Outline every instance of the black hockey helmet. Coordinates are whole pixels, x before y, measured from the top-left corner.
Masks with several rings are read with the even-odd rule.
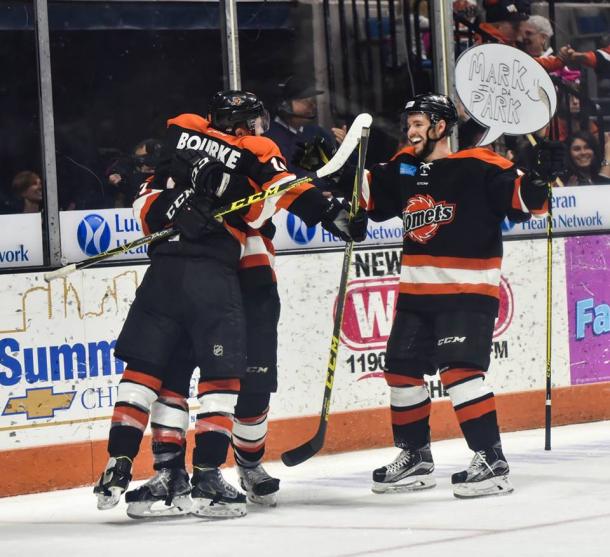
[[[249,92],[237,90],[218,91],[211,99],[209,103],[208,111],[211,124],[214,128],[227,133],[234,134],[236,127],[245,127],[253,134],[260,135],[269,129],[269,115],[262,102],[255,94]]]
[[[458,120],[458,115],[456,107],[449,97],[444,95],[438,94],[428,93],[417,95],[406,103],[401,120],[403,131],[406,131],[407,115],[414,113],[424,113],[428,115],[434,126],[440,119],[445,120],[447,127],[445,134],[449,134],[451,130]]]

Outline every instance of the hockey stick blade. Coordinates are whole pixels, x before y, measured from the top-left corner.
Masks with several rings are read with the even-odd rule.
[[[281,459],[286,466],[290,467],[298,465],[308,460],[321,450],[324,440],[324,435],[320,435],[319,431],[312,439],[301,445],[283,453],[282,452]]]
[[[99,254],[79,262],[70,264],[44,274],[44,279],[47,283],[57,278],[62,278],[77,270],[84,269],[112,257],[126,252],[132,249],[158,240],[167,239],[179,233],[173,229],[166,229],[138,239],[132,242]],[[335,173],[341,169],[358,145],[363,128],[370,128],[372,117],[369,113],[362,113],[355,118],[343,141],[331,159],[316,172],[316,177],[321,178]],[[218,218],[282,193],[297,186],[311,181],[312,177],[304,177],[292,181],[273,185],[266,190],[236,201],[220,208],[214,212],[214,216]]]

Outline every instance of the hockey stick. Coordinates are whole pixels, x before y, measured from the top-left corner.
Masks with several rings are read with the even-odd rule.
[[[366,113],[362,113],[355,118],[343,141],[331,159],[315,173],[315,177],[304,177],[288,182],[275,184],[265,190],[233,202],[220,208],[214,212],[214,216],[218,218],[282,193],[299,185],[310,182],[314,179],[328,176],[340,170],[358,145],[362,130],[370,127],[372,117]],[[152,242],[171,238],[179,234],[178,230],[169,228],[137,239],[133,241],[101,253],[76,263],[70,264],[44,274],[44,280],[48,282],[54,279],[64,277],[77,270],[84,269],[114,256],[125,253],[133,249]]]
[[[285,466],[295,466],[307,460],[313,456],[323,447],[329,418],[332,391],[340,341],[340,334],[343,317],[347,286],[354,241],[346,242],[344,254],[330,349],[321,413],[318,429],[312,438],[303,444],[285,452],[280,456]],[[353,218],[358,208],[364,175],[364,168],[370,128],[368,126],[362,129],[358,159],[358,164],[352,197],[350,219]]]
[[[551,450],[552,401],[552,292],[552,241],[553,237],[552,204],[552,182],[548,182],[548,201],[547,224],[546,228],[547,234],[547,262],[546,285],[546,360],[545,411],[545,450]],[[549,113],[549,124],[552,119],[550,101],[546,92],[541,86],[538,89],[539,96]],[[531,146],[535,147],[537,143],[535,137],[531,134],[526,134]]]

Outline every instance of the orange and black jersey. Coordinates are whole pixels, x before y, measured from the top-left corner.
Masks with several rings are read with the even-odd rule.
[[[413,148],[407,147],[397,153],[390,162],[374,166],[369,174],[370,186],[367,208],[371,219],[379,221],[398,216],[403,219],[403,250],[399,291],[398,308],[419,311],[447,311],[463,309],[497,312],[502,252],[501,222],[507,216],[512,220],[526,221],[533,214],[546,213],[546,188],[532,185],[527,177],[519,174],[511,162],[488,150],[480,148],[465,150],[431,162],[424,162],[413,156]]]
[[[183,114],[169,120],[160,162],[156,169],[155,181],[165,182],[169,177],[172,157],[176,150],[185,149],[195,149],[221,162],[228,173],[243,176],[247,178],[254,192],[268,189],[272,185],[289,182],[295,179],[294,175],[287,170],[285,161],[277,145],[269,138],[249,135],[238,137],[213,129],[205,118],[194,114]],[[285,209],[299,216],[310,226],[319,222],[322,213],[329,203],[313,184],[306,183],[295,187],[250,207],[244,219],[256,228],[261,226],[280,209]]]
[[[157,166],[153,186],[162,186],[168,182],[173,154],[180,149],[195,149],[222,162],[227,172],[231,174],[232,200],[264,190],[275,184],[289,182],[297,178],[287,170],[285,160],[276,144],[267,137],[247,136],[238,137],[221,132],[211,127],[206,118],[193,114],[183,114],[169,120],[160,162]],[[323,211],[329,205],[320,190],[311,184],[303,184],[248,208],[241,221],[247,223],[243,251],[239,266],[241,279],[251,284],[265,284],[276,282],[273,267],[275,253],[272,241],[276,229],[270,219],[281,208],[297,215],[310,226],[319,222]],[[246,180],[247,191],[243,190],[245,184],[234,184],[237,176]],[[234,195],[239,191],[243,195]]]

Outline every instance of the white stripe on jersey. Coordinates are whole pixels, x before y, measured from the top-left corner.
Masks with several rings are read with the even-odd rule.
[[[400,283],[425,284],[488,284],[494,286],[499,286],[501,273],[499,268],[494,269],[478,270],[459,269],[428,266],[415,266],[402,264],[401,269]]]
[[[273,267],[275,258],[273,254],[269,251],[266,245],[262,236],[258,235],[248,235],[246,238],[246,242],[244,251],[242,255],[242,259],[248,256],[257,255],[266,255],[269,260],[270,266]]]

